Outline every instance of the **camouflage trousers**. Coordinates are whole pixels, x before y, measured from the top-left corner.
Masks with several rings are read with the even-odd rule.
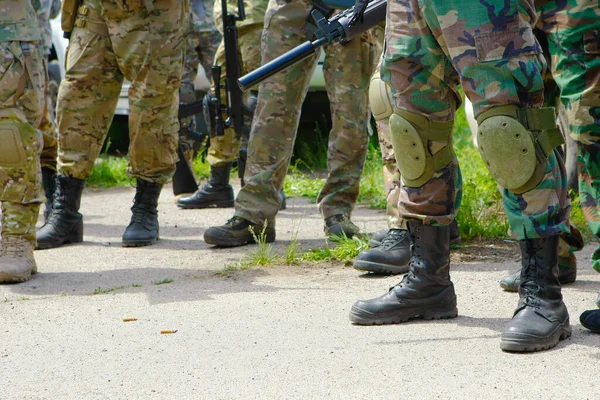
[[[156,183],[165,183],[174,173],[176,161],[179,125],[177,115],[179,100],[178,92],[180,83],[185,45],[184,33],[189,16],[189,2],[185,0],[156,0],[152,2],[154,8],[150,13],[143,2],[117,2],[105,0],[84,0],[77,17],[76,26],[72,32],[66,63],[66,73],[59,90],[57,109],[57,120],[59,136],[58,161],[58,172],[81,180],[88,177],[98,156],[112,120],[124,78],[132,82],[129,91],[129,132],[130,138],[128,175]]]
[[[595,236],[600,239],[600,99],[600,2],[596,0],[589,1],[579,0],[568,0],[564,1],[549,1],[537,8],[538,16],[537,27],[545,33],[548,40],[551,59],[551,68],[553,77],[560,90],[560,98],[565,107],[570,133],[578,147],[577,162],[580,200],[582,209],[590,227]],[[592,257],[592,265],[600,273],[600,253],[598,249]]]
[[[38,129],[43,133],[44,143],[43,150],[40,157],[41,165],[42,168],[49,168],[56,171],[57,167],[57,151],[58,147],[56,126],[51,113],[47,106],[49,101],[46,101],[46,105],[44,115]]]
[[[43,145],[43,137],[41,132],[33,127],[39,126],[43,111],[46,74],[42,57],[42,50],[36,42],[0,41],[0,63],[3,73],[0,79],[0,199],[2,205],[2,236],[22,236],[35,243],[35,226],[43,196],[40,192],[41,182],[40,156]]]
[[[208,80],[211,81],[211,68],[213,64],[216,50],[221,38],[220,33],[216,31],[191,32],[187,34],[185,54],[181,84],[179,91],[179,98],[181,103],[190,103],[198,100],[196,94],[194,87],[194,81],[197,75],[199,66],[202,67]],[[183,145],[184,153],[188,161],[191,162],[193,158],[195,145],[194,141],[184,134],[188,128],[194,132],[196,129],[193,116],[180,119],[180,133],[179,140]]]
[[[474,106],[475,116],[496,106],[515,105],[524,108],[537,108],[543,105],[543,74],[546,67],[539,44],[533,34],[531,26],[536,17],[532,0],[512,1],[509,6],[504,0],[494,0],[487,2],[464,0],[429,1],[425,4],[416,0],[401,3],[395,1],[388,3],[386,34],[386,51],[381,69],[382,78],[392,85],[396,108],[424,116],[430,121],[451,123],[462,100],[457,88],[460,83]],[[546,160],[543,181],[536,187],[519,195],[503,188],[503,201],[513,236],[519,240],[553,236],[567,231],[570,206],[563,160],[555,150]],[[402,187],[399,198],[399,212],[402,219],[418,219],[430,225],[447,225],[455,218],[462,196],[462,179],[456,158],[451,163],[434,174],[430,180],[420,187]],[[438,145],[432,141],[432,150]]]
[[[328,177],[318,197],[320,213],[326,218],[338,214],[350,215],[359,192],[359,186],[368,144],[367,122],[368,118],[368,85],[377,56],[368,31],[363,37],[356,38],[343,45],[333,45],[325,48],[324,72],[328,96],[330,101],[333,126],[329,136],[328,151]],[[259,85],[258,102],[250,134],[246,172],[246,184],[236,197],[236,215],[256,223],[273,218],[279,209],[281,201],[280,193],[292,154],[300,115],[301,105],[306,95],[311,77],[317,64],[318,53],[311,57],[273,76]],[[307,40],[312,36],[307,30],[306,21],[313,4],[309,0],[271,0],[267,11],[262,39],[262,60],[263,64]]]
[[[243,75],[258,68],[261,64],[261,39],[263,24],[254,24],[252,25],[245,25],[238,30],[238,54],[240,62],[240,73]],[[207,160],[211,166],[217,167],[232,163],[237,160],[241,145],[247,148],[247,143],[242,143],[240,139],[233,128],[229,127],[225,129],[224,135],[210,138],[210,146],[208,151]],[[226,67],[224,42],[221,41],[215,55],[215,65],[221,66],[221,82],[225,82],[226,76]],[[221,89],[221,98],[223,102],[228,93]],[[248,102],[248,95],[245,95],[245,101]]]

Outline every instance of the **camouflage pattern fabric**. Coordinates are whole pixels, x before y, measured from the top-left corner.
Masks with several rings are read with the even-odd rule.
[[[236,24],[239,34],[243,33],[245,29],[254,29],[254,26],[258,25],[262,27],[264,22],[265,16],[269,2],[269,0],[244,0],[244,7],[246,18],[242,21],[238,21]],[[217,29],[223,33],[222,11],[221,0],[215,0],[213,8],[214,17]],[[227,0],[227,8],[229,13],[233,13],[237,15],[238,11],[238,0]]]
[[[61,0],[39,0],[39,9],[37,9],[37,16],[41,34],[43,47],[45,56],[49,55],[52,47],[52,29],[50,24],[50,20],[54,19],[60,14]]]
[[[46,99],[43,116],[38,129],[43,133],[43,150],[40,156],[41,167],[49,168],[56,171],[57,167],[57,159],[58,145],[56,125],[51,112],[48,106],[50,103],[47,92],[45,96]]]
[[[475,0],[458,0],[430,1],[424,5],[416,0],[404,2],[391,1],[388,5],[386,32],[386,51],[381,69],[382,78],[392,85],[396,108],[423,115],[434,121],[451,121],[462,101],[456,87],[460,84],[473,104],[476,115],[493,107],[510,104],[525,108],[537,108],[543,105],[543,76],[546,67],[539,44],[533,34],[531,25],[536,19],[533,1]],[[519,195],[503,190],[503,201],[513,236],[519,240],[553,236],[568,231],[569,203],[564,163],[556,150],[546,161],[544,180],[534,189]],[[455,217],[462,195],[462,180],[456,158],[449,165],[438,172],[420,188],[402,187],[399,202],[400,215],[405,219],[418,219],[430,225],[448,225]],[[431,142],[431,151],[435,153],[437,143]]]
[[[359,191],[359,184],[367,149],[368,96],[367,91],[374,64],[377,60],[373,50],[371,34],[368,32],[343,45],[333,45],[325,48],[324,74],[331,108],[333,126],[329,136],[328,153],[328,177],[318,197],[320,213],[326,218],[338,214],[350,216]],[[318,53],[311,57],[271,77],[259,85],[258,102],[250,134],[246,172],[246,184],[236,198],[236,216],[258,224],[273,218],[279,209],[281,201],[280,193],[292,154],[300,115],[301,105],[307,93],[309,82],[317,63]],[[306,21],[312,6],[310,0],[271,0],[266,15],[262,39],[261,62],[265,63],[312,37],[308,31]]]
[[[251,27],[247,25],[238,35],[238,44],[241,76],[258,68],[261,64],[261,55],[260,51],[261,47],[262,25],[256,24]],[[229,127],[225,129],[224,135],[210,138],[210,145],[207,156],[207,160],[211,166],[222,166],[237,160],[241,144],[241,142],[233,128]],[[225,50],[223,41],[222,40],[215,55],[215,65],[221,66],[221,82],[225,82],[226,76]],[[221,90],[221,99],[226,99],[226,94],[225,90]],[[248,96],[250,92],[246,92],[245,101],[247,102]]]
[[[551,68],[554,79],[560,90],[560,97],[565,107],[571,135],[578,145],[577,164],[579,175],[579,191],[581,206],[592,232],[600,239],[600,210],[599,206],[600,192],[600,2],[596,0],[587,1],[581,0],[564,0],[562,1],[548,1],[537,7],[538,17],[537,27],[547,35],[551,57]],[[600,247],[592,256],[592,266],[600,273]]]
[[[44,147],[40,158],[41,162],[41,166],[56,170],[57,164],[57,134],[54,115],[54,110],[50,110],[47,105],[50,103],[46,93],[46,102],[45,111],[41,122],[39,128],[42,132],[44,136]],[[60,14],[61,0],[39,0],[39,8],[36,8],[38,21],[40,29],[45,58],[49,57],[52,47],[52,29],[50,24],[50,20],[54,19]]]
[[[213,0],[191,0],[190,7],[190,30],[186,35],[186,46],[183,70],[179,94],[181,103],[190,103],[198,100],[194,87],[194,81],[201,65],[207,78],[211,80],[211,69],[213,65],[215,52],[222,36],[217,29],[213,16]],[[188,130],[196,131],[194,116],[180,119],[180,131],[179,140],[186,158],[190,164],[193,160],[196,141],[192,138],[185,134]]]
[[[214,18],[214,0],[190,0],[190,13],[191,17],[190,32],[206,32],[210,33],[216,31],[217,29]]]
[[[401,175],[397,165],[394,150],[391,142],[389,118],[379,120],[375,121],[376,123],[378,139],[382,156],[384,187],[386,194],[386,213],[389,229],[398,229],[402,227],[402,221],[399,214],[398,205],[399,196],[401,184]],[[381,56],[376,66],[374,75],[380,75]],[[383,37],[375,42],[379,45],[379,52],[383,51]]]
[[[57,121],[59,134],[58,173],[85,180],[90,174],[108,131],[114,112],[123,80],[127,78],[132,83],[129,92],[129,130],[130,138],[128,175],[155,183],[166,183],[174,172],[177,159],[177,149],[179,125],[177,118],[179,99],[178,93],[182,71],[185,42],[184,35],[189,19],[189,4],[187,0],[153,0],[153,9],[150,13],[142,2],[117,2],[105,0],[85,0],[79,10],[75,28],[72,33],[66,63],[67,70],[59,91],[57,109]]]
[[[35,243],[35,226],[43,196],[40,192],[41,182],[41,171],[39,159],[43,144],[42,133],[33,128],[39,124],[42,115],[44,102],[45,73],[40,44],[40,35],[34,10],[29,0],[17,2],[13,0],[0,0],[0,63],[3,73],[0,79],[0,154],[0,201],[2,205],[2,235],[22,236]]]

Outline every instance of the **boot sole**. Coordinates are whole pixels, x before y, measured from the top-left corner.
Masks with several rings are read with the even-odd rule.
[[[155,243],[159,240],[159,239],[158,235],[157,237],[149,240],[134,240],[122,241],[122,247],[142,247],[151,245]]]
[[[413,319],[421,318],[425,320],[448,319],[457,317],[458,313],[455,302],[435,305],[435,309],[428,307],[415,307],[408,309],[399,310],[376,315],[361,309],[353,306],[350,312],[350,321],[355,324],[360,325],[377,325],[396,324],[406,322]]]
[[[358,270],[372,272],[376,274],[387,275],[396,275],[405,273],[409,271],[408,265],[404,266],[397,266],[395,265],[378,263],[364,260],[355,260],[353,264],[353,268]]]
[[[234,208],[234,200],[224,200],[222,201],[218,201],[199,204],[183,204],[177,203],[177,206],[182,209],[193,209],[216,208]]]
[[[503,351],[512,352],[532,352],[550,349],[556,346],[560,340],[564,340],[570,337],[572,333],[572,329],[569,324],[568,319],[566,323],[559,325],[552,334],[546,337],[542,337],[523,334],[502,334],[501,339],[500,347]]]
[[[19,283],[29,281],[31,278],[33,273],[26,274],[22,275],[16,275],[8,273],[2,272],[0,272],[0,283]]]
[[[219,247],[235,247],[242,246],[248,244],[252,244],[256,243],[253,237],[225,238],[221,237],[215,238],[205,236],[204,240],[207,244]],[[276,236],[274,232],[272,233],[266,233],[266,242],[269,243],[274,242]]]
[[[518,286],[503,284],[501,281],[499,284],[501,288],[505,291],[513,293],[514,292],[518,292]],[[577,278],[573,277],[569,277],[571,276],[560,279],[559,277],[559,281],[561,285],[565,285],[575,283]]]
[[[43,243],[37,242],[36,250],[40,250],[56,248],[61,247],[66,244],[74,244],[83,242],[83,235],[79,236],[80,235],[74,235],[66,237],[62,240],[50,242]]]

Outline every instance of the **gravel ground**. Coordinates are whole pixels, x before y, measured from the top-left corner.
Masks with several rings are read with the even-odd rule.
[[[452,275],[459,301],[459,317],[442,321],[415,321],[395,326],[373,327],[352,326],[347,313],[355,299],[376,297],[398,281],[398,277],[375,278],[335,262],[259,268],[224,276],[216,273],[241,259],[256,246],[215,250],[201,240],[206,227],[224,223],[232,214],[232,209],[178,210],[169,187],[164,190],[160,203],[161,240],[154,246],[142,248],[121,248],[120,238],[129,220],[133,189],[86,190],[82,204],[85,226],[85,243],[35,253],[40,272],[28,283],[0,286],[0,399],[159,399],[168,398],[213,399],[315,399],[330,398],[359,399],[468,399],[600,399],[600,384],[591,378],[600,361],[600,336],[587,332],[578,322],[579,313],[593,306],[600,279],[588,262],[593,246],[588,246],[577,255],[580,267],[578,281],[562,290],[572,317],[573,336],[550,351],[528,354],[504,354],[499,348],[500,335],[515,306],[517,295],[502,292],[497,282],[500,277],[517,268],[515,243],[473,243],[453,254]],[[283,254],[295,231],[303,249],[325,246],[323,223],[314,205],[300,199],[291,199],[287,210],[278,215],[276,251]],[[358,207],[353,218],[365,231],[385,228],[385,213]],[[172,330],[173,334],[161,334],[161,330]],[[155,284],[168,278],[172,283]]]

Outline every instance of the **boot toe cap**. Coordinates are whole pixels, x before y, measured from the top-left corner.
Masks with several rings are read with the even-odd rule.
[[[580,317],[580,323],[586,328],[593,332],[600,333],[600,310],[587,310],[582,313]]]

